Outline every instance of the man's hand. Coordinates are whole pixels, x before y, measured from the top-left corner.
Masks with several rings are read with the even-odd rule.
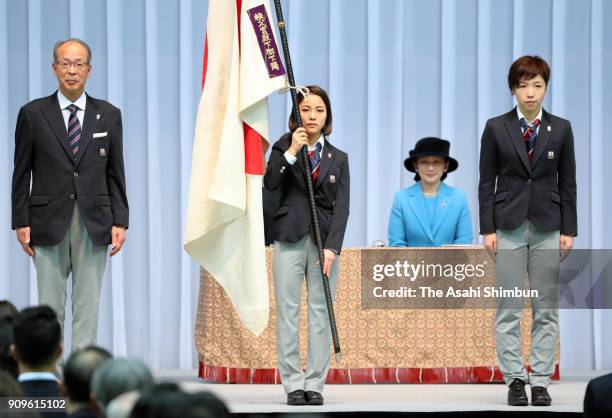
[[[490,256],[494,259],[496,258],[498,247],[498,243],[496,233],[490,233],[492,234],[488,234],[484,235],[484,241],[483,243],[485,248]]]
[[[126,239],[126,228],[122,226],[113,226],[111,231],[112,241],[112,246],[110,255],[111,257],[118,253],[121,249]]]
[[[324,266],[323,271],[325,275],[329,277],[333,263],[335,262],[336,257],[336,253],[331,250],[327,249],[324,249]]]
[[[562,261],[569,255],[573,247],[573,237],[571,236],[561,234],[559,243],[560,259]]]
[[[16,228],[16,232],[17,238],[23,249],[29,256],[34,257],[35,253],[34,249],[30,245],[30,229],[29,225],[24,227]]]

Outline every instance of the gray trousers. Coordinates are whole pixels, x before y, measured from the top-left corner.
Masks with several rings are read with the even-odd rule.
[[[34,263],[37,271],[38,303],[48,305],[56,311],[63,332],[65,314],[67,279],[72,272],[72,350],[96,343],[97,336],[98,316],[101,285],[107,257],[107,246],[94,245],[79,215],[78,205],[75,204],[71,222],[64,238],[57,246],[35,246],[35,252]]]
[[[520,227],[514,230],[497,230],[498,250],[496,261],[496,275],[497,287],[526,289],[526,277],[528,273],[530,289],[538,290],[540,297],[531,299],[531,305],[533,321],[531,335],[531,355],[530,362],[532,371],[528,374],[524,367],[522,355],[520,322],[524,306],[518,304],[516,300],[498,300],[496,315],[496,349],[498,361],[506,383],[511,383],[515,378],[535,386],[547,387],[554,371],[556,350],[559,336],[559,321],[556,301],[560,259],[559,250],[559,231],[539,232],[527,219]]]
[[[316,246],[308,233],[303,239],[293,244],[276,241],[274,247],[273,267],[274,287],[277,313],[276,334],[276,342],[278,366],[285,392],[289,393],[298,389],[322,392],[330,365],[331,349],[331,333]],[[301,292],[305,275],[306,277],[308,313],[308,354],[306,372],[301,369],[299,331]],[[338,272],[339,256],[333,264],[329,278],[330,289],[333,298],[335,295]]]

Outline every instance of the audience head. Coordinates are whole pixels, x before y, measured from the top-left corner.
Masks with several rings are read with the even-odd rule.
[[[39,306],[26,308],[19,312],[15,318],[13,330],[14,332],[14,340],[12,348],[12,353],[19,365],[21,373],[24,369],[33,370],[54,369],[56,360],[62,354],[61,333],[61,328],[56,315],[52,308],[44,306]]]
[[[18,310],[17,309],[10,301],[6,300],[0,300],[0,320],[4,319],[6,317],[14,317],[18,314]]]
[[[187,395],[182,391],[176,383],[158,383],[142,393],[137,402],[136,402],[130,415],[131,418],[171,418],[182,403]]]
[[[153,376],[145,364],[138,359],[116,358],[107,361],[97,368],[93,374],[91,381],[91,398],[95,408],[104,411],[110,402],[118,396],[124,393],[132,391],[141,391],[149,389],[153,384]]]
[[[224,402],[210,392],[185,393],[175,383],[161,383],[144,392],[134,406],[130,418],[180,418],[184,417],[199,418],[220,418],[229,417],[230,412]]]
[[[112,357],[110,353],[104,349],[96,346],[89,346],[72,353],[65,365],[63,373],[63,390],[71,403],[80,404],[89,404],[90,398],[90,391],[92,375],[97,368]]]
[[[11,346],[13,343],[13,326],[14,318],[9,316],[0,319],[0,370],[3,370],[7,372],[16,379],[18,376],[18,366],[11,352]]]
[[[223,401],[211,392],[197,392],[189,395],[188,399],[179,410],[181,415],[175,415],[176,418],[183,417],[206,418],[225,418],[230,416],[230,411]]]
[[[105,413],[105,418],[129,418],[135,405],[139,399],[141,395],[139,391],[130,391],[132,392],[127,392],[118,396],[110,402],[106,408]]]

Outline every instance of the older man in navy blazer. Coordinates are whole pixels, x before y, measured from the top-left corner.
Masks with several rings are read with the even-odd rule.
[[[91,50],[83,40],[71,39],[55,44],[52,68],[59,82],[59,90],[49,96],[32,101],[21,108],[17,120],[12,188],[12,226],[24,251],[33,258],[37,273],[39,303],[49,305],[57,312],[59,321],[63,326],[67,278],[72,272],[73,328],[73,348],[82,347],[94,343],[96,339],[100,289],[107,256],[107,245],[112,244],[111,256],[122,248],[128,223],[128,206],[124,172],[121,111],[109,103],[92,98],[84,92],[86,82],[91,70]]]

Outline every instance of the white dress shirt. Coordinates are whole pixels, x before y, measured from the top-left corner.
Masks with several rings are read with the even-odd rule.
[[[53,373],[47,372],[26,372],[19,375],[18,380],[20,382],[30,381],[35,380],[43,380],[58,381],[57,377]]]
[[[70,111],[66,108],[72,104],[76,105],[78,108],[77,113],[77,117],[79,121],[81,128],[83,127],[83,121],[86,103],[86,94],[84,93],[74,102],[71,101],[62,94],[60,90],[58,90],[57,95],[59,103],[60,109],[62,110],[62,114],[65,124],[66,130],[68,129],[68,125],[70,113]]]

